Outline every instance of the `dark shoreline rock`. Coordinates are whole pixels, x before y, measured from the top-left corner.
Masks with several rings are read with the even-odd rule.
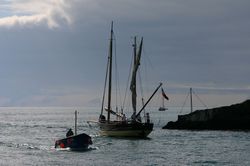
[[[245,102],[238,104],[210,109],[200,110],[195,111],[189,114],[184,115],[180,115],[178,116],[178,120],[175,122],[171,122],[173,121],[168,122],[166,126],[163,127],[163,129],[176,129],[197,130],[250,130],[250,100],[245,101]]]

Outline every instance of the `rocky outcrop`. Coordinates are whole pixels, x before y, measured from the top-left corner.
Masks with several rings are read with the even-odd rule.
[[[245,101],[245,102],[238,104],[210,109],[202,110],[198,110],[189,114],[185,115],[180,115],[178,116],[178,120],[175,122],[168,122],[166,126],[163,127],[163,129],[179,129],[204,130],[202,129],[209,130],[250,130],[250,100]]]

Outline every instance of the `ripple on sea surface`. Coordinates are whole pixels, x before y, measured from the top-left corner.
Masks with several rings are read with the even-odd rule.
[[[160,125],[166,116],[170,115],[156,112],[153,118],[158,123],[157,117],[161,118],[161,122],[158,126],[156,125],[153,131],[149,136],[150,139],[118,139],[106,137],[102,137],[98,135],[98,130],[94,127],[89,127],[85,122],[93,117],[91,115],[98,115],[98,110],[79,108],[79,132],[85,132],[91,135],[93,140],[93,145],[91,150],[84,152],[58,151],[53,148],[56,139],[64,137],[68,127],[74,128],[73,116],[74,110],[65,108],[53,110],[55,108],[41,109],[15,109],[13,113],[10,108],[5,110],[2,108],[0,113],[6,116],[0,118],[1,129],[0,142],[0,165],[104,165],[161,165],[250,165],[250,160],[249,156],[250,152],[250,132],[214,131],[197,131],[175,130],[162,130]]]

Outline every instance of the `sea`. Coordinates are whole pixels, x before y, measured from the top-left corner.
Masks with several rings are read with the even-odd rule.
[[[250,132],[238,131],[209,131],[165,130],[161,128],[171,120],[176,120],[179,113],[179,109],[174,107],[161,112],[154,108],[149,111],[151,118],[154,123],[154,129],[147,139],[135,139],[113,138],[100,136],[96,124],[87,123],[88,120],[95,120],[99,115],[100,109],[91,107],[81,108],[77,108],[65,107],[61,108],[45,107],[34,108],[18,107],[0,107],[0,165],[7,166],[11,165],[15,166],[24,165],[38,166],[42,165],[65,166],[69,165],[90,166],[149,166],[188,165],[192,166],[215,165],[221,166],[226,165],[231,165],[250,166]],[[76,109],[78,112],[78,133],[84,133],[89,134],[92,138],[93,144],[87,150],[78,152],[67,149],[55,149],[54,144],[57,139],[64,138],[67,131],[70,128],[74,129],[74,113]]]

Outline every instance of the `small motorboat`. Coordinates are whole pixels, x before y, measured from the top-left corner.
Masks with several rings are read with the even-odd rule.
[[[90,136],[84,133],[82,133],[82,134],[70,136],[66,138],[57,140],[55,143],[55,148],[70,148],[70,150],[87,150],[90,144],[91,146],[92,144],[92,140]]]
[[[80,134],[77,134],[77,111],[75,111],[75,134],[73,133],[71,129],[67,132],[66,136],[67,137],[62,139],[56,140],[55,144],[55,148],[69,148],[71,150],[79,151],[83,150],[87,150],[90,144],[91,146],[92,144],[92,138],[88,135],[84,133]]]
[[[168,109],[164,107],[160,107],[158,110],[160,111],[164,111]]]

